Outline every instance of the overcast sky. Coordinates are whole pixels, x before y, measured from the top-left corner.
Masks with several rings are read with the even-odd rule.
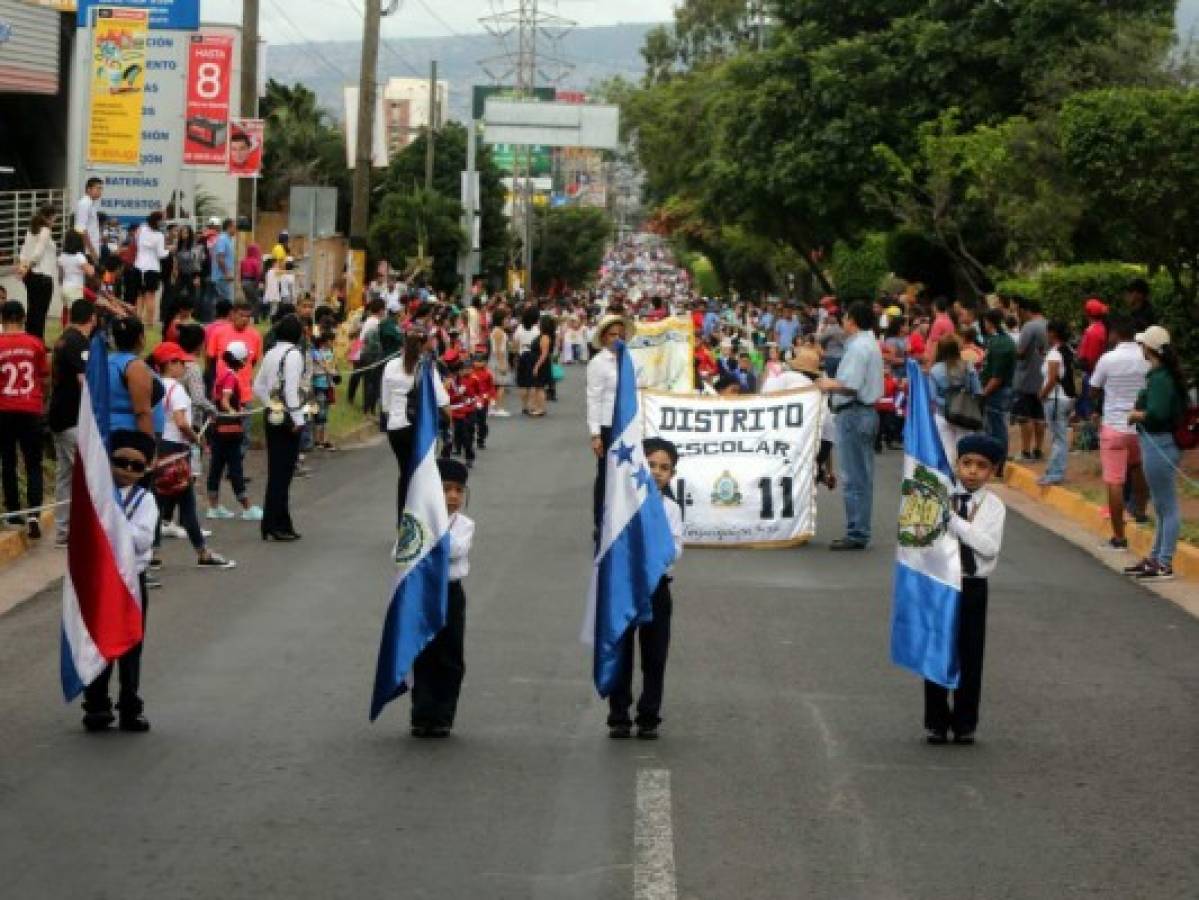
[[[265,39],[272,43],[301,43],[307,40],[345,40],[361,38],[363,0],[260,0],[260,28]],[[382,33],[385,38],[428,37],[481,31],[479,17],[490,14],[496,7],[515,6],[515,2],[500,0],[402,0],[398,13],[383,20]],[[675,0],[561,0],[556,4],[551,0],[542,0],[545,10],[576,21],[583,26],[611,25],[623,22],[643,22],[666,21],[671,18]],[[203,0],[202,10],[204,21],[240,22],[242,3],[238,0]],[[385,7],[389,0],[381,0]]]

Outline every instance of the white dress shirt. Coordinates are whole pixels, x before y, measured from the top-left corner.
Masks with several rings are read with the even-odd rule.
[[[475,524],[470,518],[460,513],[456,513],[450,518],[449,527],[450,544],[449,577],[450,581],[459,581],[469,576],[469,553],[472,547]]]
[[[391,431],[407,427],[411,424],[407,417],[407,398],[414,385],[415,373],[409,373],[404,369],[402,357],[394,357],[384,366],[381,383],[381,405],[387,412],[387,430]],[[448,408],[451,402],[441,377],[434,377],[434,387],[438,409]]]
[[[117,496],[131,528],[134,549],[137,556],[137,569],[139,574],[144,573],[148,568],[153,555],[153,545],[159,517],[159,510],[154,496],[143,488],[134,485],[126,488],[117,488]]]
[[[37,235],[27,232],[19,257],[19,261],[33,272],[53,279],[57,274],[57,251],[51,230],[47,227],[43,227]]]
[[[1133,410],[1138,393],[1145,387],[1149,366],[1139,345],[1131,341],[1124,341],[1101,356],[1089,380],[1090,386],[1104,391],[1102,425],[1119,432],[1134,433],[1136,428],[1128,423],[1129,413]]]
[[[76,208],[74,219],[74,229],[81,233],[86,234],[90,241],[94,253],[99,254],[101,249],[101,237],[99,221],[99,202],[85,194],[79,201]]]
[[[587,423],[591,437],[599,436],[602,428],[606,428],[611,426],[619,374],[616,355],[608,348],[599,351],[589,362],[587,368],[586,388],[587,406]]]
[[[971,496],[968,507],[969,515],[963,518],[956,511],[958,507],[958,497],[966,491],[955,492],[952,498],[954,512],[949,516],[948,529],[960,542],[973,550],[976,563],[975,578],[988,578],[996,568],[1001,547],[1006,513],[1006,507],[998,497],[984,487]]]
[[[169,256],[165,244],[165,238],[162,232],[152,228],[148,224],[144,224],[138,229],[137,238],[137,250],[134,267],[144,272],[148,271],[161,272],[161,260]]]
[[[672,539],[676,553],[675,560],[667,571],[667,575],[673,575],[674,567],[679,561],[683,553],[683,546],[684,524],[681,508],[677,501],[663,494],[663,506],[669,523]]]
[[[296,427],[301,428],[306,423],[306,408],[300,401],[299,391],[304,373],[304,353],[295,345],[281,340],[265,356],[253,383],[254,394],[264,406],[271,404],[271,395],[280,385],[280,374],[282,374],[282,400]]]

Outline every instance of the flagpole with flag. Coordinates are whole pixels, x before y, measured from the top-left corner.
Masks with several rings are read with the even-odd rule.
[[[435,366],[428,360],[420,366],[420,388],[412,452],[412,472],[395,549],[395,557],[399,570],[383,630],[370,710],[370,720],[374,721],[388,703],[409,690],[414,661],[445,625],[447,619],[450,551],[449,518],[437,463],[438,409],[435,384]]]
[[[582,640],[594,648],[593,675],[598,694],[608,698],[620,673],[621,643],[630,628],[652,621],[652,595],[675,558],[676,551],[660,493],[648,469],[642,442],[642,424],[638,401],[636,376],[631,357],[623,342],[616,348],[618,376],[612,423],[613,440],[606,456],[606,477],[599,540],[594,559]]]
[[[908,398],[904,442],[905,457],[899,517],[898,548],[894,582],[891,645],[891,661],[949,689],[957,688],[960,675],[956,648],[961,594],[960,543],[947,529],[955,476],[934,418],[933,401],[926,376],[915,361],[907,361]]]
[[[109,415],[108,353],[103,337],[97,333],[91,340],[79,411],[76,455],[73,467],[66,572],[64,579],[60,663],[60,674],[65,701],[71,702],[110,665],[142,641],[144,623],[132,531],[117,496],[108,457]]]

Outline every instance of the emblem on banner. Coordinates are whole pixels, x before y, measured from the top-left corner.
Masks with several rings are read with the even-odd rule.
[[[740,491],[739,484],[727,468],[715,481],[711,497],[712,506],[731,507],[739,506],[742,502],[742,495]]]
[[[429,530],[425,524],[411,513],[405,512],[399,527],[397,539],[393,553],[396,566],[407,566],[418,560],[430,537]]]
[[[915,548],[926,548],[932,545],[945,533],[950,507],[948,489],[942,480],[922,465],[916,465],[912,476],[903,480],[901,488],[901,499],[899,515],[899,544],[904,547]]]

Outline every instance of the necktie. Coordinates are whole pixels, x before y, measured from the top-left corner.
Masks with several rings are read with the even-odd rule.
[[[964,542],[960,542],[960,555],[962,572],[964,576],[973,576],[977,571],[977,564],[973,549],[968,546]],[[969,507],[971,498],[971,494],[961,494],[957,496],[958,506],[957,512],[962,518],[969,519]]]

